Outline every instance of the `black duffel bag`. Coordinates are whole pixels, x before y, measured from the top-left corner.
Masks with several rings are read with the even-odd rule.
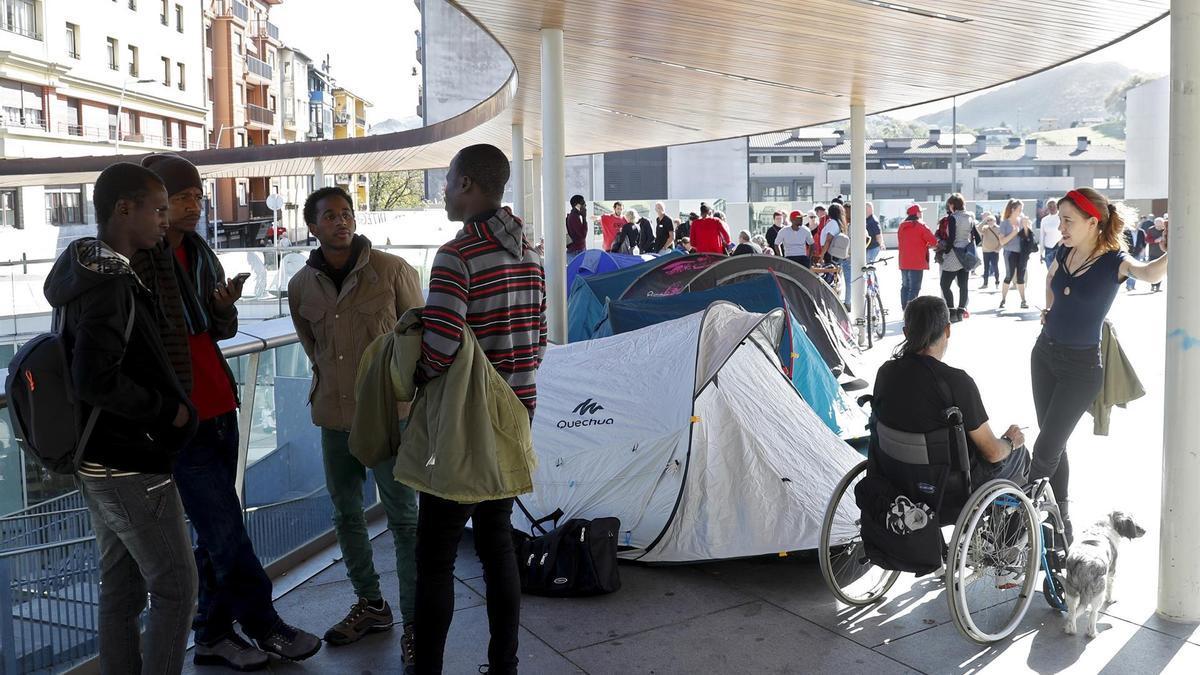
[[[531,534],[513,528],[512,534],[523,593],[552,597],[580,597],[607,594],[619,590],[621,584],[617,564],[617,545],[620,522],[618,518],[573,519],[557,524],[564,514],[560,509],[541,519],[534,519],[518,498],[516,503],[532,524]],[[547,531],[542,525],[548,522],[554,523],[554,529]]]

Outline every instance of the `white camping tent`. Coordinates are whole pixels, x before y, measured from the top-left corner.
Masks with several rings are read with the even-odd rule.
[[[620,545],[633,547],[622,555],[650,562],[680,562],[740,557],[816,548],[823,514],[836,482],[862,458],[831,431],[806,404],[781,369],[776,353],[784,318],[781,310],[767,314],[749,313],[728,302],[716,302],[703,312],[616,336],[551,348],[538,374],[539,400],[532,433],[539,463],[534,479],[535,492],[520,499],[536,518],[562,508],[566,518],[616,516],[622,521]],[[512,521],[528,532],[529,522],[517,508]]]

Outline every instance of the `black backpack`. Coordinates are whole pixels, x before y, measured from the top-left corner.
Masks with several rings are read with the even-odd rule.
[[[81,413],[82,403],[76,395],[71,374],[70,359],[62,330],[61,314],[55,313],[55,331],[39,335],[23,345],[10,362],[6,385],[9,412],[17,441],[24,450],[35,457],[52,473],[70,475],[78,471],[84,450],[101,410],[94,406],[85,421]],[[136,302],[132,300],[123,340],[127,344],[131,335],[136,311]]]
[[[620,522],[618,518],[571,519],[558,526],[558,522],[564,514],[560,509],[541,519],[535,520],[518,498],[516,503],[532,524],[532,528],[542,534],[538,537],[513,528],[512,533],[522,592],[534,595],[553,597],[582,597],[616,592],[621,587],[617,563],[617,545]],[[547,532],[542,525],[547,522],[554,522],[554,530]]]

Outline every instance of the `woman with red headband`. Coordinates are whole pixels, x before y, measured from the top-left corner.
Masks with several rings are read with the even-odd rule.
[[[1102,324],[1122,283],[1129,277],[1154,283],[1166,277],[1167,256],[1146,264],[1126,254],[1123,234],[1124,222],[1115,205],[1091,188],[1077,188],[1058,201],[1062,239],[1047,277],[1046,308],[1042,313],[1043,330],[1034,347],[1031,360],[1033,397],[1040,431],[1034,446],[1030,480],[1049,477],[1066,526],[1068,542],[1073,538],[1068,510],[1069,463],[1064,448],[1077,423],[1098,395],[1103,384],[1103,367],[1100,351]]]

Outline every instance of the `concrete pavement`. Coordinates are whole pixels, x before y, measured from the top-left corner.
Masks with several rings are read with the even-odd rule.
[[[1077,528],[1117,507],[1133,512],[1148,531],[1146,537],[1122,547],[1113,603],[1103,615],[1097,639],[1063,635],[1060,617],[1036,597],[1022,627],[1012,639],[991,647],[977,647],[960,636],[951,621],[940,580],[903,575],[884,602],[872,608],[838,607],[823,584],[815,559],[805,554],[669,567],[621,566],[623,590],[601,598],[565,600],[525,597],[522,615],[522,673],[913,673],[1200,673],[1200,626],[1168,623],[1155,617],[1162,441],[1164,311],[1166,292],[1151,295],[1142,283],[1133,295],[1122,290],[1110,317],[1149,394],[1113,415],[1109,437],[1092,436],[1092,419],[1085,415],[1071,441],[1073,513]],[[1026,424],[1031,441],[1037,433],[1030,389],[1029,354],[1039,329],[1037,309],[1021,310],[1014,290],[1005,312],[997,312],[998,293],[976,290],[980,280],[972,278],[969,320],[954,325],[947,362],[969,371],[977,381],[994,428]],[[457,612],[447,648],[446,674],[473,673],[486,659],[487,633],[483,579],[468,540],[458,556]],[[339,562],[280,598],[281,614],[320,634],[347,611],[354,597]],[[326,649],[305,664],[275,664],[276,672],[353,673],[400,673],[399,633],[372,636],[348,648]],[[880,269],[880,278],[891,325],[888,338],[865,355],[867,363],[879,365],[899,341],[899,276],[893,264]],[[387,597],[395,604],[397,591],[390,535],[385,532],[373,542]],[[1043,305],[1044,267],[1031,263],[1030,305]],[[924,294],[939,293],[933,274],[926,279]]]

